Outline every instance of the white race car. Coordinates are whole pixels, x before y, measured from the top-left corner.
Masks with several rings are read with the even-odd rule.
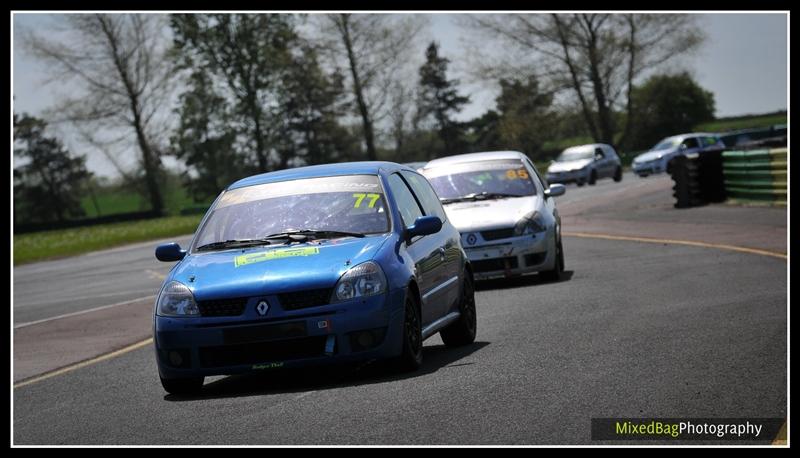
[[[421,172],[431,183],[444,206],[448,218],[461,234],[462,244],[470,260],[476,279],[507,277],[536,272],[550,280],[559,280],[564,269],[564,259],[560,221],[553,197],[564,194],[566,188],[560,184],[548,185],[525,154],[513,151],[501,151],[458,155],[437,159],[427,163]]]

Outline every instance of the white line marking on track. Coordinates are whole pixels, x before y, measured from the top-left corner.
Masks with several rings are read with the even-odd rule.
[[[149,338],[112,352],[105,354],[71,365],[19,382],[12,387],[15,389],[54,377],[103,361],[110,359],[143,347],[153,343],[153,338]]]
[[[42,323],[65,318],[84,314],[106,309],[119,306],[128,305],[132,303],[148,300],[154,300],[156,295],[150,295],[126,301],[79,311],[60,315],[30,322],[22,323],[15,325],[13,329],[17,329]]]
[[[612,240],[630,241],[648,243],[671,244],[709,248],[747,253],[761,255],[787,260],[787,254],[766,250],[737,246],[733,245],[719,244],[695,241],[670,239],[651,238],[647,237],[623,236],[604,234],[573,232],[564,231],[562,235],[567,237],[590,238]]]

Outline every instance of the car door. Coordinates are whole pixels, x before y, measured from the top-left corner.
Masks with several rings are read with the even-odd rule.
[[[604,150],[600,147],[595,147],[595,159],[594,166],[597,173],[597,177],[601,178],[609,176],[608,168],[609,161],[607,156]]]
[[[443,221],[443,228],[439,233],[428,236],[439,241],[439,251],[441,255],[443,275],[441,283],[435,286],[434,290],[429,299],[436,303],[433,307],[442,315],[446,314],[456,305],[460,295],[460,278],[462,263],[462,254],[460,246],[460,234],[448,223],[446,213],[430,183],[421,175],[414,172],[402,171],[401,174],[406,180],[421,205],[426,216],[437,216]]]
[[[441,284],[445,276],[443,256],[440,250],[441,244],[436,234],[425,236],[419,236],[404,242],[406,251],[413,261],[415,274],[421,297],[421,316],[423,327],[429,324],[440,317],[442,306],[434,300],[437,292],[436,288]],[[424,214],[421,206],[404,179],[396,172],[387,177],[387,184],[390,189],[401,218],[401,224],[405,227],[412,225],[416,219]]]
[[[608,166],[608,177],[612,177],[616,174],[617,167],[622,166],[618,155],[613,147],[609,145],[605,145],[604,148],[606,154]]]

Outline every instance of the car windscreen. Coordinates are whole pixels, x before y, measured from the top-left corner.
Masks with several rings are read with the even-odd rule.
[[[505,194],[517,196],[528,196],[536,194],[536,189],[527,170],[521,160],[486,160],[424,169],[423,174],[430,182],[440,199],[453,199],[466,196],[484,193],[491,194]]]
[[[589,159],[593,159],[594,155],[594,150],[590,148],[584,149],[567,149],[562,152],[556,159],[557,162],[566,162]]]
[[[677,147],[680,143],[679,138],[668,138],[663,140],[651,149],[653,151],[657,151],[671,149]]]
[[[301,230],[335,231],[366,234],[385,233],[391,229],[383,189],[376,175],[351,175],[345,176],[313,178],[254,185],[227,191],[216,202],[198,234],[194,247],[230,240],[256,239],[278,233]]]

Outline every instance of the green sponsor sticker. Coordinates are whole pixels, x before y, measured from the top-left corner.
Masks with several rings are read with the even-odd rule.
[[[276,250],[267,251],[256,253],[250,253],[238,256],[235,259],[235,267],[271,260],[276,259],[280,259],[290,257],[307,256],[311,256],[319,254],[319,247],[304,247],[302,248],[295,248]]]

